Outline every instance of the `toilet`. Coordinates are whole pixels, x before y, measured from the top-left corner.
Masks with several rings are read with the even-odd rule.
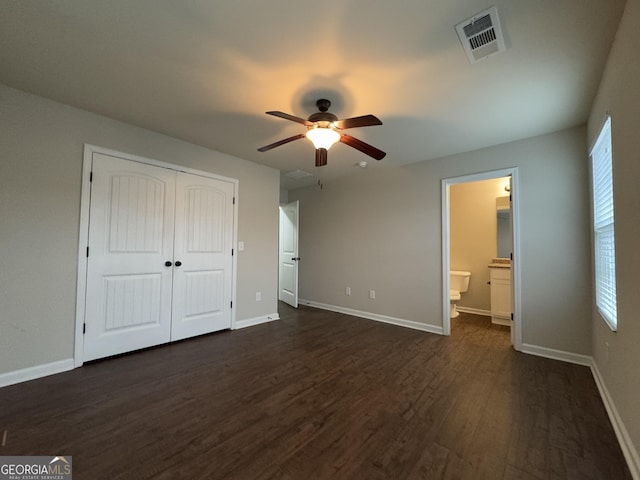
[[[467,271],[450,270],[450,318],[455,318],[459,316],[456,306],[456,302],[460,300],[461,294],[468,291],[470,277],[471,273]]]

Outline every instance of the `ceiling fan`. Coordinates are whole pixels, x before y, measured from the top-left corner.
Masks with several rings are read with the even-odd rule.
[[[367,115],[340,120],[333,114],[328,112],[331,102],[326,99],[319,99],[316,103],[319,111],[309,116],[307,120],[279,111],[268,111],[267,114],[300,123],[307,127],[307,132],[292,136],[258,149],[261,153],[293,141],[307,137],[314,145],[316,149],[315,156],[315,166],[319,167],[327,164],[327,150],[335,143],[339,141],[366,154],[377,160],[384,158],[386,153],[352,136],[342,133],[344,129],[377,125],[382,125],[381,121],[373,115]]]

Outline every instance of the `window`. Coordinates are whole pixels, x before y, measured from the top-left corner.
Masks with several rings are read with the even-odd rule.
[[[614,213],[612,168],[611,118],[608,116],[591,152],[592,169],[593,217],[594,239],[595,279],[596,304],[601,314],[614,331],[617,327],[616,277],[615,265]]]

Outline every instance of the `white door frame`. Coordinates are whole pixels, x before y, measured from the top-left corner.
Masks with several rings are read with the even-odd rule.
[[[449,295],[450,287],[449,273],[450,269],[450,186],[452,185],[506,177],[511,177],[512,235],[513,254],[512,267],[512,286],[513,312],[514,318],[512,324],[514,331],[514,350],[522,351],[521,299],[521,269],[520,246],[520,228],[518,166],[506,169],[496,170],[443,179],[441,183],[442,187],[442,282],[443,288],[442,292],[443,332],[446,336],[451,334],[451,323],[449,315],[450,301]]]
[[[178,165],[168,163],[92,145],[85,143],[84,149],[82,177],[80,218],[78,252],[78,264],[76,302],[75,340],[74,347],[74,367],[81,367],[84,361],[84,341],[83,326],[85,318],[85,303],[87,283],[88,260],[87,253],[89,237],[89,218],[91,194],[91,171],[93,154],[98,153],[141,163],[215,179],[231,182],[234,187],[233,239],[232,241],[233,251],[237,253],[238,213],[238,190],[239,180]],[[237,305],[236,299],[237,287],[237,254],[232,256],[232,272],[231,297],[233,305]],[[236,307],[231,309],[231,329],[236,329]]]

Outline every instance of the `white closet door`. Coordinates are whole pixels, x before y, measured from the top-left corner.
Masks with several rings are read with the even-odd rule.
[[[86,303],[84,361],[91,360],[163,343],[170,341],[171,324],[172,266],[166,267],[164,262],[173,261],[174,212],[175,200],[175,173],[169,170],[95,153],[93,157],[93,178],[91,195]]]
[[[174,270],[173,305],[171,340],[177,340],[231,327],[233,212],[234,185],[228,182],[190,174],[182,174],[177,175],[176,194],[176,216],[174,254],[175,264]]]

